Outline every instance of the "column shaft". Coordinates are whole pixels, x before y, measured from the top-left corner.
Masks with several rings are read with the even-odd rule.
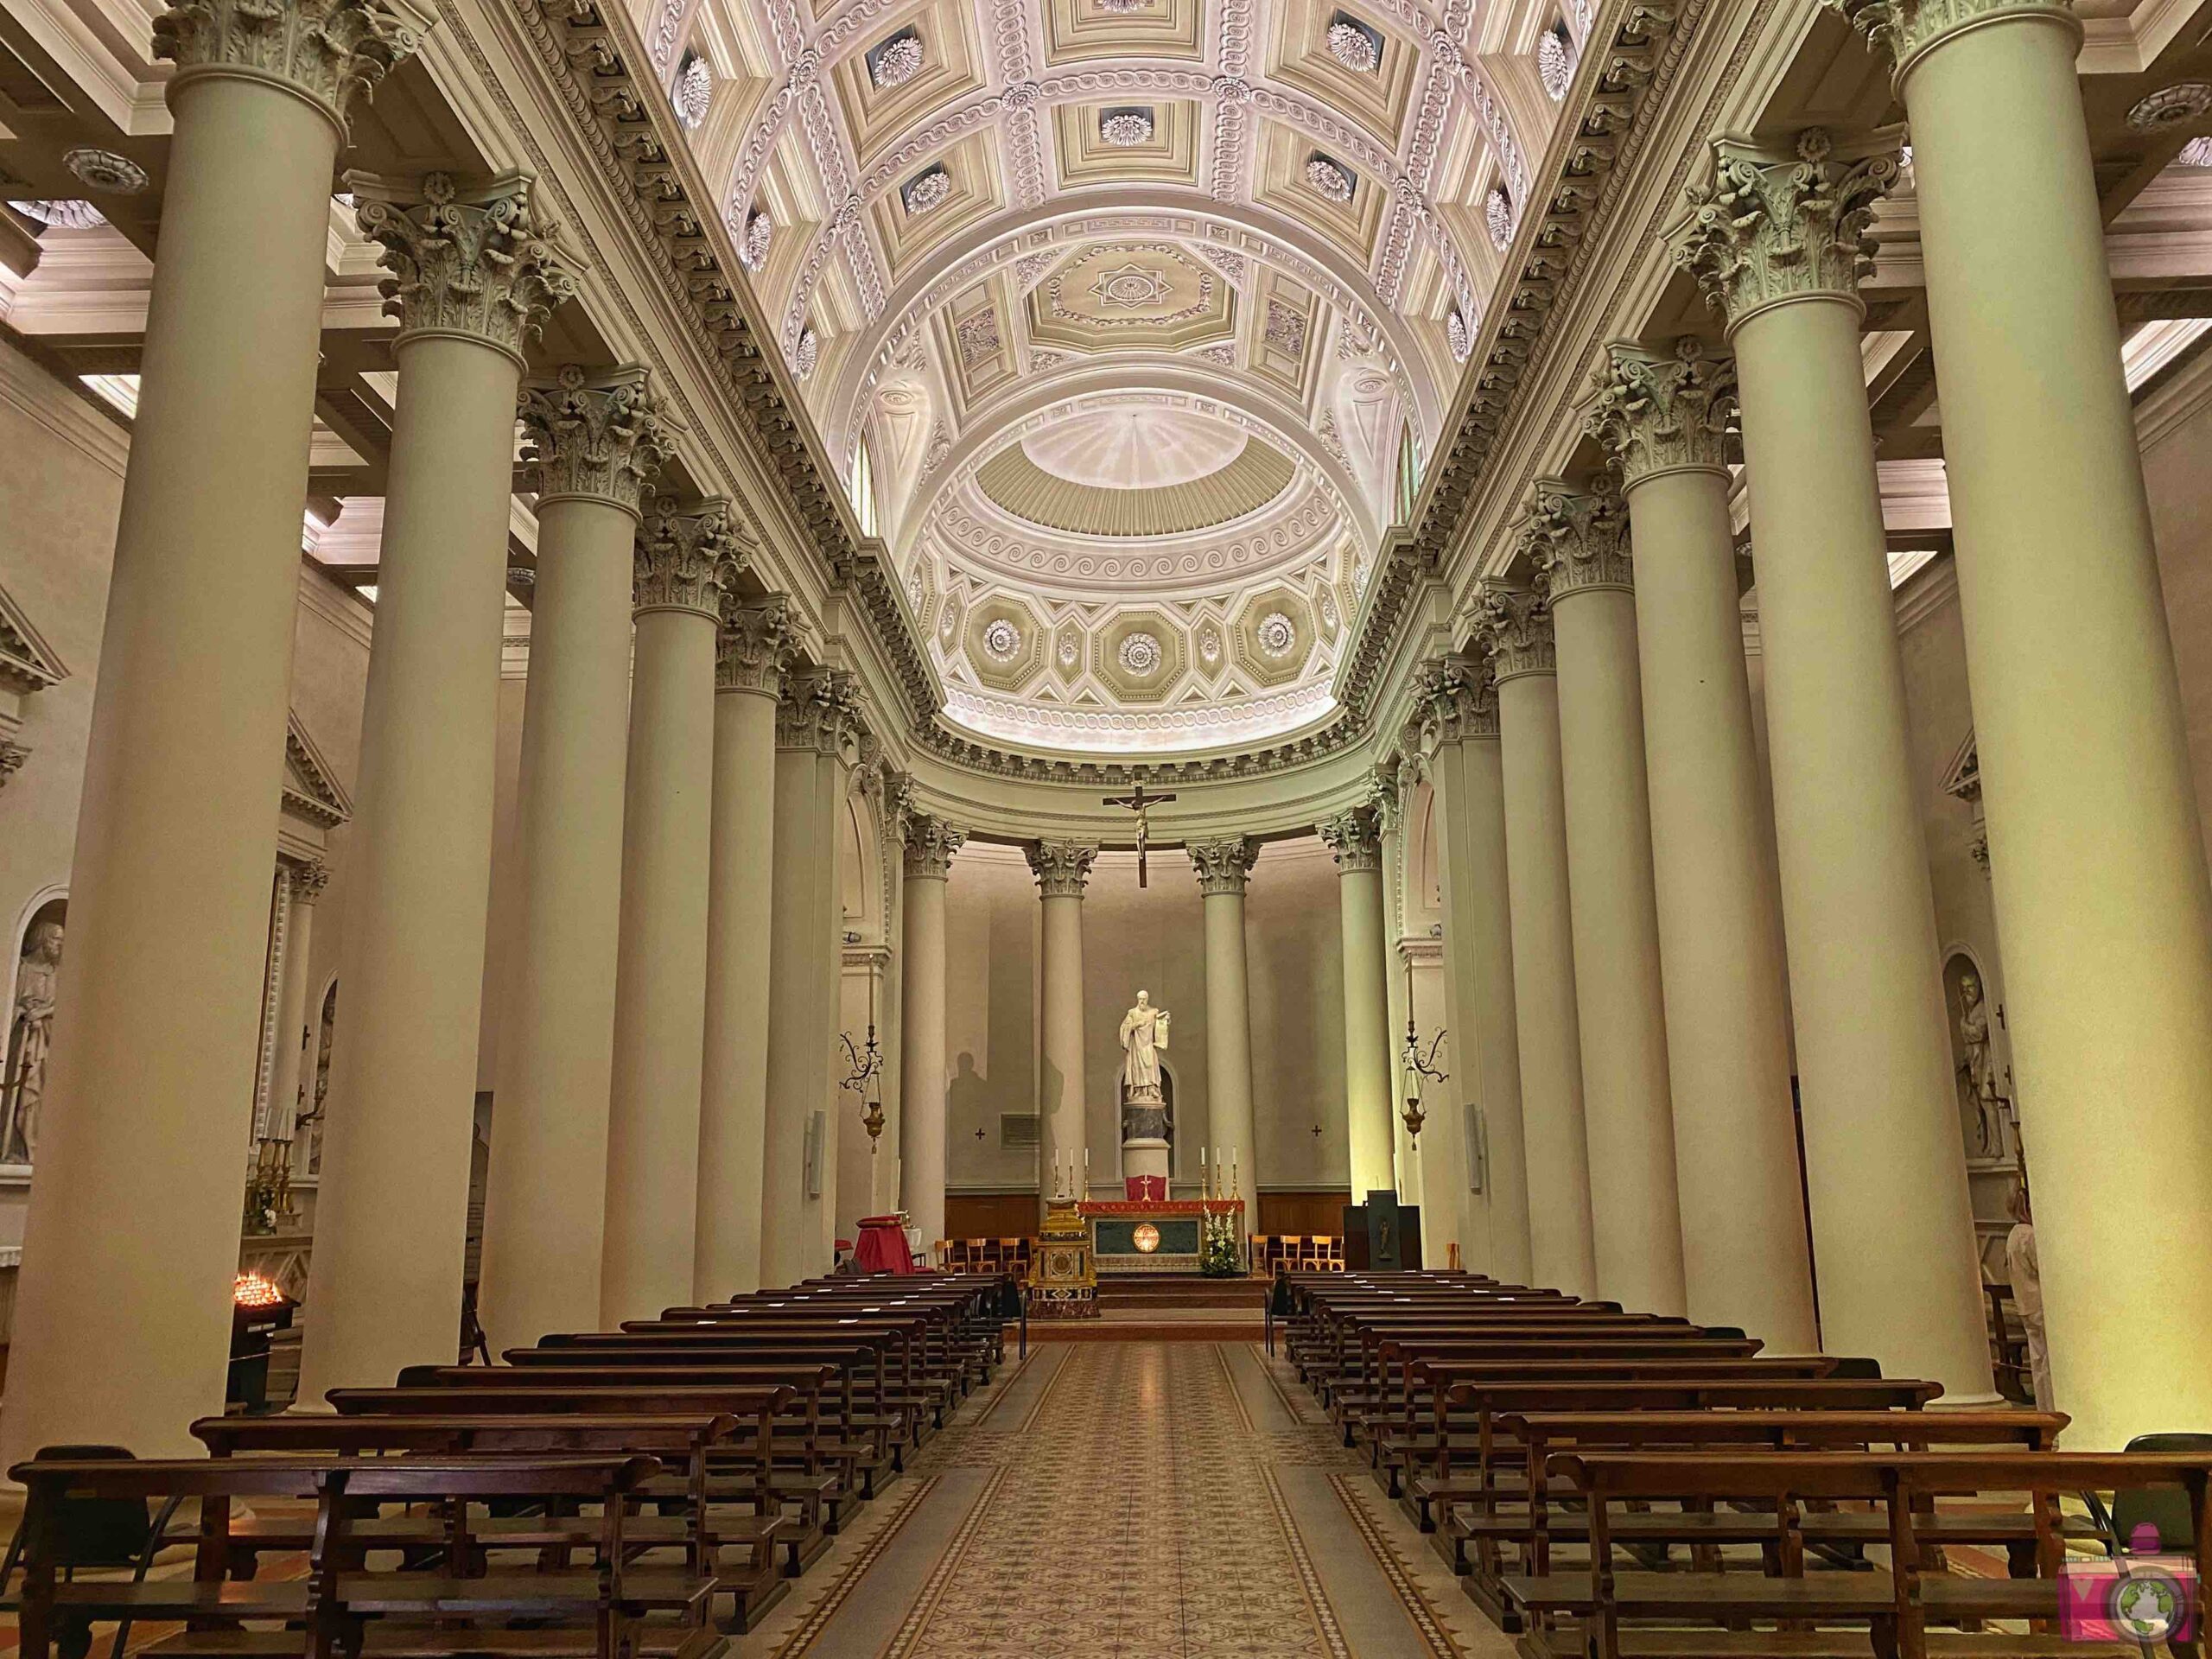
[[[776,716],[785,610],[778,603],[739,613],[723,630],[715,695],[704,1039],[692,1296],[696,1302],[715,1300],[760,1288],[771,972],[775,810]]]
[[[1633,484],[1629,495],[1637,543],[1637,590],[1655,858],[1689,1317],[1702,1324],[1732,1325],[1756,1332],[1777,1353],[1817,1348],[1791,1099],[1788,1024],[1777,880],[1762,810],[1724,472],[1679,469]]]
[[[377,623],[365,703],[357,816],[349,849],[346,927],[340,973],[344,1011],[336,1035],[299,1397],[314,1401],[330,1387],[388,1382],[405,1363],[448,1363],[457,1354],[489,880],[500,640],[518,362],[466,335],[424,333],[398,347],[400,381],[380,557]]]
[[[495,1079],[492,1148],[486,1192],[480,1318],[496,1351],[555,1332],[595,1329],[600,1317],[607,1141],[620,894],[625,721],[629,691],[630,565],[637,519],[613,504],[576,498],[542,505],[516,817],[519,899]]]
[[[1039,1155],[1046,1192],[1052,1191],[1052,1173],[1056,1162],[1065,1156],[1075,1160],[1077,1189],[1080,1191],[1086,1141],[1087,1093],[1084,1084],[1084,1014],[1083,1003],[1082,901],[1079,895],[1048,895],[1042,899],[1042,1066],[1039,1077]]]
[[[1342,815],[1320,827],[1338,865],[1344,1009],[1345,1090],[1351,1198],[1361,1204],[1370,1191],[1394,1190],[1392,1104],[1393,1092],[1379,833],[1373,808],[1361,808]]]
[[[1569,893],[1557,689],[1553,673],[1536,671],[1501,676],[1498,686],[1501,777],[1503,789],[1514,994],[1516,1022],[1532,1283],[1582,1296],[1595,1295],[1597,1285]]]
[[[221,1409],[238,1232],[238,1160],[251,1109],[289,679],[335,126],[334,118],[276,82],[240,75],[173,79],[168,178],[72,866],[68,935],[16,1311],[2,1444],[11,1461],[48,1442],[119,1442],[147,1455],[188,1453],[190,1420]]]
[[[1598,1283],[1601,1295],[1639,1310],[1675,1315],[1684,1312],[1681,1236],[1644,760],[1633,594],[1623,586],[1603,584],[1553,592],[1573,948]]]
[[[702,1075],[715,744],[715,620],[695,609],[656,607],[637,617],[623,855],[620,943],[606,1184],[607,1230],[601,1323],[649,1317],[689,1300],[693,1284]]]
[[[2191,760],[2120,346],[2099,199],[2075,63],[2082,27],[2057,6],[2024,4],[1928,45],[1900,76],[1911,124],[1967,659],[2026,1155],[2030,1163],[2056,1401],[2075,1418],[2068,1443],[2098,1448],[2212,1413],[2212,1382],[2200,1369],[2114,1363],[2145,1328],[2190,1329],[2212,1314],[2212,915]],[[2157,1180],[2143,1182],[2121,1147],[2156,1148]]]
[[[1524,1162],[1521,1071],[1513,977],[1511,918],[1502,765],[1494,690],[1469,732],[1438,741],[1430,763],[1447,948],[1449,1019],[1457,1036],[1446,1046],[1455,1076],[1433,1109],[1457,1112],[1461,1100],[1478,1103],[1484,1135],[1485,1236],[1479,1260],[1470,1241],[1465,1264],[1510,1283],[1528,1283],[1531,1275],[1529,1198]],[[1463,1170],[1452,1178],[1466,1185]]]
[[[1887,1375],[1933,1377],[1954,1397],[1989,1395],[1989,1368],[1929,887],[1907,745],[1907,717],[1853,305],[1815,298],[1759,311],[1737,334],[1746,458],[1755,482],[1760,615],[1780,878],[1795,1018],[1823,1345],[1831,1352],[1877,1357]]]
[[[1258,845],[1242,836],[1192,846],[1189,850],[1201,888],[1206,996],[1209,1137],[1221,1156],[1234,1153],[1235,1194],[1244,1200],[1243,1230],[1248,1235],[1256,1224],[1259,1161],[1254,1109],[1244,892]]]
[[[923,1249],[931,1249],[944,1234],[947,1147],[946,1098],[945,874],[916,869],[911,861],[906,876],[900,1122],[899,1125],[900,1203],[920,1232]]]

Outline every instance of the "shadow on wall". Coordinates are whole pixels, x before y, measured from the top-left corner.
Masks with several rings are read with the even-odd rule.
[[[965,1125],[972,1117],[977,1130],[987,1129],[988,1115],[988,1086],[986,1079],[976,1071],[975,1055],[970,1052],[963,1052],[957,1057],[955,1075],[947,1083],[947,1122],[951,1126]]]

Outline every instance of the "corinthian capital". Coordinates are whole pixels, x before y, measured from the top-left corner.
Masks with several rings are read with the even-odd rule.
[[[605,502],[639,515],[643,495],[671,454],[675,424],[650,390],[648,369],[634,364],[592,373],[576,365],[567,365],[554,377],[525,382],[518,410],[531,447],[525,457],[537,465],[539,505],[569,497]]]
[[[779,750],[804,751],[824,756],[843,757],[862,727],[851,672],[823,667],[808,667],[786,672],[777,717],[777,745]]]
[[[1609,477],[1595,480],[1589,490],[1581,490],[1558,478],[1539,478],[1533,482],[1529,508],[1520,532],[1521,545],[1553,606],[1572,594],[1606,588],[1624,588],[1633,586],[1626,504]]]
[[[1608,343],[1606,365],[1593,376],[1598,391],[1585,417],[1585,431],[1610,453],[1629,487],[1658,474],[1690,468],[1726,473],[1734,449],[1734,426],[1738,409],[1734,363],[1730,357],[1709,355],[1698,338],[1686,335],[1669,355],[1656,354],[1629,340]]]
[[[1090,871],[1099,849],[1095,846],[1074,842],[1042,841],[1028,844],[1024,849],[1027,860],[1037,879],[1041,898],[1082,897]]]
[[[1476,635],[1490,658],[1494,685],[1522,675],[1556,673],[1555,647],[1548,599],[1541,589],[1516,589],[1496,582],[1484,582],[1477,601]]]
[[[1185,850],[1192,863],[1202,895],[1243,895],[1249,874],[1259,855],[1259,844],[1249,836],[1239,836],[1224,839],[1188,843]]]
[[[729,521],[728,499],[717,497],[686,501],[659,495],[650,501],[636,540],[633,569],[633,608],[638,613],[665,609],[693,611],[720,622],[726,585],[745,565]]]
[[[947,880],[952,858],[966,839],[966,830],[939,817],[909,810],[904,812],[900,820],[905,848],[904,861],[905,873],[909,879]]]
[[[173,105],[180,89],[199,76],[218,73],[270,80],[308,98],[333,123],[343,144],[353,102],[367,96],[395,66],[417,50],[433,20],[405,0],[181,0],[153,22],[154,54],[180,66],[166,91]]]
[[[1839,15],[1893,58],[1900,81],[1913,62],[1934,44],[1970,26],[2016,19],[2059,22],[2080,38],[2083,28],[2074,14],[2071,0],[1820,0],[1824,8]]]
[[[725,604],[717,640],[716,683],[717,690],[747,691],[771,696],[778,696],[790,652],[787,596],[777,593],[750,605]]]
[[[1331,849],[1340,873],[1380,871],[1382,862],[1381,823],[1377,809],[1373,804],[1362,804],[1319,823],[1316,831]]]
[[[1866,232],[1875,205],[1898,177],[1897,130],[1891,128],[1841,147],[1822,129],[1801,132],[1792,148],[1783,150],[1727,135],[1714,140],[1715,180],[1710,189],[1693,185],[1684,191],[1693,212],[1670,234],[1675,264],[1697,277],[1711,305],[1726,315],[1732,331],[1756,312],[1776,303],[1815,296],[1840,297],[1857,304],[1857,278],[1871,259],[1872,244]]]
[[[459,334],[501,350],[521,364],[524,343],[536,335],[550,311],[575,294],[577,282],[551,238],[555,226],[538,218],[532,203],[533,181],[512,171],[478,183],[460,183],[448,175],[433,172],[417,181],[384,181],[359,174],[347,174],[347,183],[358,200],[357,218],[364,235],[383,245],[385,311],[401,319],[398,340],[425,334]]]
[[[1420,668],[1417,689],[1424,742],[1450,743],[1498,736],[1497,709],[1495,681],[1489,662],[1482,657],[1454,654],[1429,660]]]

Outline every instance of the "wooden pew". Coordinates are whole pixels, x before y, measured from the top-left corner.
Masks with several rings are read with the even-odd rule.
[[[1965,1653],[1988,1659],[2142,1650],[2069,1642],[2049,1629],[2060,1610],[2060,1566],[2064,1555],[2057,1498],[2064,1493],[2164,1485],[2182,1487],[2196,1524],[2195,1566],[2202,1582],[2212,1548],[2211,1454],[2107,1453],[2050,1452],[1759,1453],[1741,1455],[1646,1452],[1554,1455],[1549,1465],[1588,1505],[1591,1554],[1584,1620],[1523,1638],[1523,1654],[1615,1659],[1662,1654],[1672,1659],[1728,1659],[1733,1655],[1843,1656],[1895,1654],[1907,1659]],[[1942,1498],[2024,1495],[2034,1525],[2033,1575],[1998,1579],[1951,1575],[1923,1530]],[[1771,1509],[1772,1539],[1763,1546],[1766,1570],[1617,1571],[1612,1561],[1617,1529],[1632,1516],[1645,1541],[1693,1541],[1702,1509],[1746,1503]],[[1810,1503],[1860,1503],[1881,1516],[1890,1563],[1852,1572],[1813,1567],[1803,1544]],[[1681,1539],[1664,1539],[1669,1525],[1646,1506],[1665,1502],[1683,1503]],[[2031,1621],[2031,1631],[2016,1635],[1985,1628],[1990,1620]],[[1537,1610],[1543,1587],[1529,1587]]]
[[[339,1648],[374,1659],[440,1659],[441,1656],[517,1655],[517,1659],[652,1656],[652,1659],[715,1659],[728,1645],[706,1623],[712,1582],[690,1548],[683,1568],[632,1567],[624,1534],[633,1497],[661,1469],[650,1456],[505,1459],[32,1460],[10,1471],[28,1488],[22,1649],[24,1659],[50,1659],[55,1638],[69,1626],[124,1617],[186,1624],[142,1651],[194,1659],[324,1656]],[[76,1497],[141,1502],[173,1494],[199,1499],[202,1518],[193,1577],[122,1584],[66,1580],[59,1506]],[[276,1584],[229,1578],[232,1506],[239,1500],[311,1499],[317,1504],[309,1573]],[[486,1559],[508,1544],[480,1536],[481,1506],[515,1502],[598,1508],[585,1567],[571,1566],[572,1541],[554,1548],[551,1566],[519,1570]],[[388,1538],[372,1526],[386,1505],[428,1506],[437,1530],[434,1547],[393,1567]]]
[[[718,1452],[746,1453],[763,1471],[771,1465],[775,1400],[770,1395],[750,1423],[732,1414],[331,1415],[223,1416],[198,1420],[191,1430],[215,1458],[351,1458],[414,1455],[534,1457],[584,1454],[651,1454],[661,1459],[664,1471],[639,1488],[639,1498],[657,1503],[662,1513],[632,1517],[626,1531],[626,1547],[640,1551],[701,1541],[719,1594],[731,1597],[730,1629],[749,1630],[790,1587],[777,1559],[779,1540],[799,1529],[784,1521],[763,1482],[747,1503],[713,1503],[709,1493]],[[232,1576],[251,1579],[258,1554],[311,1548],[313,1517],[270,1513],[232,1522]],[[362,1522],[357,1531],[397,1546],[431,1544],[428,1521]],[[478,1532],[485,1539],[544,1534],[550,1522],[502,1519],[485,1522]],[[578,1522],[569,1528],[578,1545],[591,1541]],[[685,1512],[671,1515],[666,1506],[679,1495]],[[718,1467],[727,1476],[734,1460],[723,1456]]]
[[[796,1391],[789,1382],[747,1386],[632,1381],[531,1386],[505,1382],[506,1368],[469,1368],[492,1381],[476,1385],[332,1389],[326,1397],[341,1415],[395,1415],[690,1414],[724,1412],[751,1420],[764,1409],[763,1394],[774,1398],[774,1415],[788,1414]],[[764,1517],[796,1511],[782,1540],[789,1553],[785,1571],[795,1577],[830,1545],[828,1502],[842,1497],[832,1473],[779,1468],[773,1459],[765,1465],[750,1448],[730,1456],[710,1454],[709,1497],[713,1502],[752,1503]]]

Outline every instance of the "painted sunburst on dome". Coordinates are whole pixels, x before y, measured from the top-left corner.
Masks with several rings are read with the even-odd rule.
[[[1502,264],[1491,242],[1500,208],[1509,232],[1542,188],[1531,179],[1592,22],[1587,0],[1484,0],[1457,10],[1420,0],[977,0],[698,1],[670,15],[664,86],[691,54],[713,60],[715,106],[693,138],[768,327],[822,440],[900,568],[925,574],[926,618],[948,721],[1056,751],[1237,747],[1327,717],[1354,585],[1399,516],[1398,454],[1435,452]],[[1156,642],[1157,667],[1140,677],[1120,654],[1139,635]]]

